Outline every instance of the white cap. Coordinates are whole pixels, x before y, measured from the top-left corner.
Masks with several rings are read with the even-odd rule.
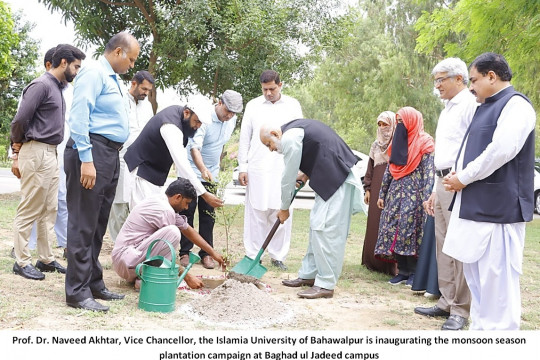
[[[189,98],[187,104],[184,106],[197,115],[198,119],[204,124],[210,124],[212,121],[212,105],[209,99],[202,95],[198,94],[199,95],[194,95]]]

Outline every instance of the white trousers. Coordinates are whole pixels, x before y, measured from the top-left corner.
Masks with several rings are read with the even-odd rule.
[[[111,238],[114,243],[123,225],[127,219],[129,215],[129,203],[125,203],[121,202],[115,203],[113,202],[110,213],[107,227]]]
[[[525,222],[516,224],[497,224],[485,252],[478,261],[471,263],[464,263],[463,268],[465,277],[470,290],[472,299],[470,313],[472,322],[469,330],[519,330],[521,313],[521,302],[519,277],[522,271],[522,263],[525,233]]]
[[[164,192],[163,187],[161,186],[157,186],[146,180],[136,175],[137,167],[132,171],[133,181],[133,185],[129,205],[129,210],[131,210],[139,203],[145,199],[152,196],[158,196]]]
[[[272,227],[275,223],[277,219],[277,214],[279,210],[275,209],[270,209],[263,211],[254,209],[251,205],[248,192],[246,190],[245,201],[244,226],[244,244],[246,251],[246,255],[253,259],[256,257]],[[280,261],[284,261],[290,248],[292,225],[293,210],[290,208],[290,216],[285,223],[280,225],[271,240],[266,250],[272,259]]]

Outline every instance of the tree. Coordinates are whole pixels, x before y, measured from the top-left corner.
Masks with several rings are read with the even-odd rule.
[[[448,5],[423,14],[416,26],[419,33],[417,41],[417,50],[426,54],[441,54],[445,56],[454,56],[462,58],[465,62],[470,63],[476,56],[487,51],[491,51],[503,54],[509,63],[514,75],[512,81],[518,91],[522,92],[530,98],[537,113],[537,120],[540,116],[540,79],[537,75],[540,71],[540,0],[515,0],[511,1],[499,0],[480,1],[470,0],[453,1]],[[536,153],[540,154],[540,145],[537,141]]]
[[[62,12],[65,20],[73,20],[80,46],[87,42],[103,46],[112,35],[123,30],[131,32],[142,44],[141,56],[137,64],[137,69],[146,68],[156,77],[157,86],[161,88],[173,86],[183,95],[196,91],[216,97],[229,87],[241,92],[246,100],[260,94],[258,76],[265,68],[275,68],[286,79],[303,76],[308,70],[309,53],[301,53],[298,49],[300,45],[314,48],[317,42],[316,33],[329,21],[334,3],[339,1],[311,0],[128,0],[119,1],[103,0],[96,1],[74,0],[40,0],[52,11],[56,10]]]
[[[5,160],[7,155],[7,149],[9,145],[10,124],[17,111],[17,105],[23,89],[36,75],[35,70],[37,56],[39,47],[39,43],[28,35],[33,30],[34,24],[23,21],[20,13],[16,13],[9,16],[13,25],[11,33],[6,35],[6,37],[12,37],[16,39],[7,53],[2,55],[2,59],[8,59],[1,64],[10,63],[9,70],[5,76],[0,77],[0,148],[1,160]],[[4,3],[0,2],[0,10]],[[0,39],[1,42],[6,39]]]
[[[15,65],[10,55],[11,48],[17,44],[18,40],[17,34],[13,32],[14,24],[9,6],[1,0],[0,3],[0,79],[4,79],[10,75],[12,69]]]
[[[360,1],[360,7],[351,10],[347,18],[342,18],[335,37],[342,40],[334,41],[334,49],[327,49],[327,57],[316,69],[313,78],[294,88],[294,94],[301,102],[305,115],[322,121],[334,128],[352,148],[368,153],[375,136],[377,116],[383,111],[388,110],[396,111],[402,106],[413,106],[424,114],[425,129],[433,135],[442,104],[434,94],[431,70],[435,64],[434,59],[414,52],[416,33],[412,26],[425,7],[415,6],[409,1]]]
[[[419,32],[417,50],[431,55],[434,51],[442,52],[445,56],[457,56],[463,58],[466,62],[470,62],[477,56],[487,50],[504,54],[512,68],[515,76],[514,81],[516,85],[532,99],[536,106],[540,106],[540,78],[530,75],[537,74],[540,70],[540,1],[520,0],[509,1],[499,0],[480,1],[468,0],[462,0],[453,3],[451,7],[439,8],[430,13],[426,13],[420,18],[416,27]]]

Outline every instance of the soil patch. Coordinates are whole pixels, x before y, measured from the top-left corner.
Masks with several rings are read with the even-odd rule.
[[[234,279],[228,279],[221,285],[216,288],[208,295],[203,295],[203,298],[195,300],[181,307],[181,310],[194,320],[203,322],[209,325],[216,325],[221,327],[240,328],[259,328],[266,327],[278,324],[285,324],[291,321],[293,317],[293,313],[289,306],[276,300],[269,294],[265,291],[259,290],[254,284],[241,282]]]

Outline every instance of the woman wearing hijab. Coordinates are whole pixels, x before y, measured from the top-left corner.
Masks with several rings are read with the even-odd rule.
[[[389,159],[389,164],[384,174],[377,204],[382,211],[377,242],[375,249],[375,256],[386,261],[397,262],[398,274],[389,281],[393,285],[404,283],[409,286],[413,285],[418,250],[422,240],[424,223],[426,215],[423,208],[422,203],[428,199],[431,193],[434,180],[434,165],[433,160],[434,142],[432,137],[424,131],[422,113],[411,107],[404,107],[399,110],[396,116],[397,123],[392,142],[388,149]]]
[[[390,111],[385,111],[378,116],[377,121],[377,137],[370,148],[368,167],[363,181],[365,193],[364,202],[369,205],[366,231],[364,241],[362,256],[362,264],[370,270],[385,273],[391,275],[396,275],[397,269],[395,262],[383,261],[375,257],[374,250],[377,241],[381,211],[377,205],[378,196],[383,178],[389,158],[388,152],[388,148],[391,142],[396,123],[396,114]]]

